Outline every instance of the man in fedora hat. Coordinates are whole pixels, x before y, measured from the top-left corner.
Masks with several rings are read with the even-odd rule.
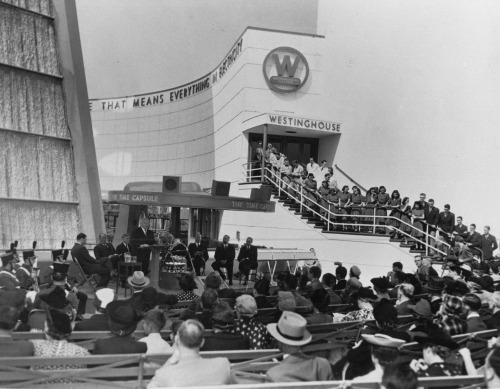
[[[307,345],[312,339],[312,335],[306,330],[307,320],[294,312],[284,311],[277,323],[272,323],[267,325],[268,332],[277,340],[280,350],[285,356],[284,360],[278,365],[268,370],[266,374],[266,381],[273,382],[284,382],[327,381],[333,379],[330,363],[326,359],[307,355],[302,352],[301,347]]]
[[[174,305],[179,301],[175,295],[168,295],[164,293],[158,292],[154,288],[149,286],[150,280],[142,271],[135,271],[132,276],[128,277],[127,281],[133,291],[132,296],[127,300],[134,308],[138,313],[142,315],[149,310],[153,309],[158,306]]]
[[[109,331],[109,325],[108,321],[109,319],[106,308],[108,304],[115,300],[115,291],[110,288],[102,288],[96,292],[95,297],[93,304],[96,310],[94,315],[93,315],[87,319],[77,322],[74,329],[76,331]]]
[[[237,384],[238,382],[230,366],[229,359],[220,357],[212,358],[202,358],[199,352],[204,342],[204,326],[196,320],[190,319],[181,324],[174,339],[174,355],[159,369],[155,373],[147,388],[168,387],[189,387],[213,385],[222,385]]]

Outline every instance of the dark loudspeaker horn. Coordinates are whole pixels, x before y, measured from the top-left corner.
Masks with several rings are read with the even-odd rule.
[[[163,180],[162,191],[164,193],[174,194],[175,193],[180,193],[181,191],[182,178],[178,176],[163,176]]]
[[[213,180],[211,194],[217,196],[229,196],[231,182],[226,182]]]

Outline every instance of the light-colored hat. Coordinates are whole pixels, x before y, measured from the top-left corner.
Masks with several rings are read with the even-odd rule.
[[[300,346],[308,344],[312,340],[312,336],[306,329],[307,322],[305,318],[298,314],[290,311],[284,311],[277,323],[271,323],[267,325],[268,332],[278,341],[285,344],[295,346]]]
[[[99,307],[103,309],[111,302],[114,301],[115,296],[115,292],[110,288],[105,288],[98,290],[96,293],[96,297],[100,302],[100,303]]]
[[[378,333],[373,335],[369,334],[362,334],[362,337],[369,343],[373,345],[391,348],[398,348],[407,342],[403,341],[405,340],[390,337],[390,336],[383,334]]]
[[[144,275],[145,274],[141,271],[135,271],[132,276],[128,277],[128,284],[135,288],[143,288],[150,284],[150,279]]]

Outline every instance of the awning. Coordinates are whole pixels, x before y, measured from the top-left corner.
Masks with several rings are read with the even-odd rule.
[[[246,198],[227,196],[216,196],[204,193],[200,194],[188,193],[184,193],[168,194],[160,192],[121,191],[120,191],[108,191],[108,202],[112,202],[131,205],[165,205],[173,207],[195,208],[214,209],[239,211],[262,212],[275,212],[275,202],[269,201],[257,200]]]

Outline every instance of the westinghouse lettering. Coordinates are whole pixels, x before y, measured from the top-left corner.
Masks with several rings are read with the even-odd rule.
[[[296,127],[334,132],[340,132],[341,124],[332,122],[318,120],[298,118],[278,115],[269,115],[269,123],[276,124],[286,126]]]

